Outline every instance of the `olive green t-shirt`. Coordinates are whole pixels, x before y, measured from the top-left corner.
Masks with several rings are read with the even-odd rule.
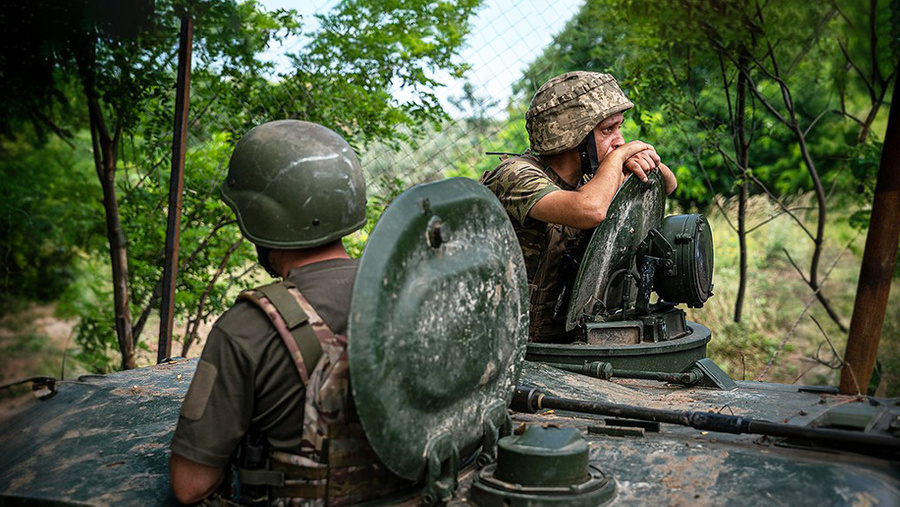
[[[249,301],[240,301],[220,317],[211,330],[183,405],[171,447],[172,451],[196,463],[214,467],[224,467],[243,436],[251,427],[265,433],[272,448],[280,451],[296,453],[300,451],[305,395],[299,376],[283,342],[262,310]],[[354,259],[334,259],[294,268],[286,279],[293,282],[332,330],[338,334],[346,334],[350,300],[358,261]]]

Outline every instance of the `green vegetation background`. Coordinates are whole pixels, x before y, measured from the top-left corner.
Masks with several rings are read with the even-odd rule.
[[[108,130],[121,133],[115,152],[115,186],[127,250],[129,309],[139,365],[153,363],[165,231],[178,13],[192,12],[197,22],[180,267],[173,354],[199,354],[208,324],[230,304],[237,291],[266,279],[217,194],[235,140],[251,126],[270,119],[291,117],[318,121],[346,135],[360,155],[369,179],[369,225],[345,243],[358,256],[376,219],[396,194],[412,185],[448,176],[476,177],[498,162],[483,152],[527,150],[523,115],[537,86],[556,74],[577,68],[615,73],[637,106],[628,116],[624,135],[652,142],[679,177],[679,189],[669,203],[669,212],[706,212],[712,223],[716,248],[715,297],[690,317],[714,330],[709,354],[735,378],[835,385],[847,335],[815,299],[806,278],[815,246],[799,224],[813,230],[820,215],[814,181],[822,180],[827,218],[822,236],[818,280],[842,325],[849,323],[897,59],[897,2],[781,2],[756,13],[747,2],[590,0],[524,73],[508,101],[482,95],[469,83],[446,112],[433,93],[440,85],[426,69],[439,69],[463,77],[468,68],[457,57],[479,2],[344,0],[314,28],[291,11],[264,12],[254,1],[157,2],[131,35],[112,31],[104,14],[78,12],[92,23],[65,25],[61,6],[92,2],[13,2],[0,16],[0,24],[19,40],[22,52],[4,51],[0,64],[5,75],[0,111],[0,176],[5,198],[0,204],[0,244],[4,268],[0,290],[0,347],[4,356],[3,378],[41,374],[60,375],[64,358],[66,376],[121,368],[113,308],[109,242],[95,157],[98,126],[88,107],[96,99]],[[894,289],[887,313],[873,388],[884,394],[900,394],[900,297]],[[257,56],[265,47],[304,32],[308,42],[292,56],[293,69],[279,74]],[[760,226],[747,235],[747,276],[741,323],[734,320],[741,261],[735,223],[743,194],[748,227]],[[739,111],[743,111],[750,161],[742,166],[734,140]],[[757,93],[747,90],[743,109],[736,104],[742,75]],[[93,62],[65,44],[87,40]],[[55,33],[33,25],[59,15]],[[48,58],[20,62],[28,50]],[[780,120],[794,115],[800,134]],[[506,107],[500,117],[485,112],[498,104]]]

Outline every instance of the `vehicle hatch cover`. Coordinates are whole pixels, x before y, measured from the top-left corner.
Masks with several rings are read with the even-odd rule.
[[[652,229],[658,228],[663,218],[665,203],[665,187],[660,171],[654,171],[649,176],[649,183],[644,183],[634,176],[628,177],[616,194],[609,208],[606,218],[595,230],[587,247],[575,281],[567,315],[566,330],[572,330],[588,321],[602,321],[621,307],[622,296],[619,283],[610,285],[610,281],[620,281],[619,277],[634,266],[634,257],[640,243]]]
[[[380,218],[361,257],[355,282],[348,331],[350,377],[355,402],[365,433],[377,454],[391,471],[409,480],[420,480],[426,472],[428,442],[450,439],[461,453],[475,450],[482,440],[485,411],[499,407],[504,417],[524,358],[528,321],[528,303],[526,273],[520,247],[503,207],[487,188],[471,179],[457,178],[413,187],[395,199]]]

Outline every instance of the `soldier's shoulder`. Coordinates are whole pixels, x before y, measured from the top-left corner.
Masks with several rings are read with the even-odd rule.
[[[500,163],[496,168],[483,174],[480,180],[482,183],[490,187],[507,187],[516,183],[523,179],[546,178],[546,174],[540,161],[533,157],[519,156],[508,158]]]
[[[261,308],[249,300],[241,298],[234,302],[231,308],[222,314],[214,325],[231,337],[240,339],[258,336],[261,330],[265,330],[265,334],[273,328],[270,320],[265,314]]]

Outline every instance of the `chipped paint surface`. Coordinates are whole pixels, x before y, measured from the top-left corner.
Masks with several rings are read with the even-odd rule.
[[[397,198],[385,212],[371,236],[360,263],[354,291],[348,333],[351,378],[358,412],[370,441],[387,466],[403,478],[418,479],[424,475],[430,443],[449,437],[460,454],[472,451],[480,443],[487,407],[508,404],[524,354],[528,309],[524,264],[515,234],[503,209],[488,189],[471,180],[455,179],[416,187]]]
[[[104,376],[85,376],[82,381],[61,383],[55,396],[31,407],[17,417],[3,422],[1,426],[3,459],[0,465],[0,491],[3,497],[101,505],[128,504],[177,504],[169,492],[168,475],[169,442],[173,434],[181,403],[196,366],[195,360],[160,365]]]
[[[591,446],[591,460],[616,479],[619,490],[611,505],[896,505],[900,499],[900,469],[883,459],[831,450],[817,451],[783,445],[781,440],[755,435],[741,435],[701,431],[690,427],[662,424],[659,432],[645,432],[644,437],[615,437],[588,433],[586,427],[607,424],[608,417],[546,411],[538,414],[515,414],[514,423],[547,423],[580,428]],[[852,397],[799,392],[796,386],[738,381],[739,388],[732,391],[674,386],[655,381],[617,379],[610,382],[556,369],[542,364],[525,362],[521,384],[536,386],[555,396],[678,411],[709,411],[792,424],[806,425],[832,407],[859,401]]]
[[[621,304],[622,296],[620,289],[623,271],[633,267],[633,258],[639,244],[651,229],[658,227],[662,219],[665,205],[664,186],[660,172],[656,171],[649,174],[653,185],[649,187],[634,177],[629,177],[617,192],[609,208],[609,215],[595,230],[585,252],[573,289],[573,295],[567,314],[566,329],[570,330],[586,321],[601,322]]]
[[[183,396],[196,365],[194,360],[61,384],[58,394],[1,425],[0,504],[13,498],[102,505],[131,504],[174,505],[168,491],[168,447]],[[808,450],[774,445],[777,441],[758,436],[708,433],[685,427],[662,424],[659,433],[645,432],[644,437],[617,437],[589,434],[586,427],[607,424],[604,417],[547,412],[536,414],[513,414],[514,422],[578,427],[589,442],[591,461],[616,480],[618,493],[611,505],[896,505],[900,494],[900,470],[884,460],[847,453]],[[806,424],[832,406],[855,402],[856,398],[796,392],[792,386],[741,382],[735,391],[674,387],[657,382],[632,380],[603,381],[526,362],[521,383],[541,386],[555,395],[680,410],[713,410],[736,415]],[[468,490],[473,474],[461,476],[460,493]]]

